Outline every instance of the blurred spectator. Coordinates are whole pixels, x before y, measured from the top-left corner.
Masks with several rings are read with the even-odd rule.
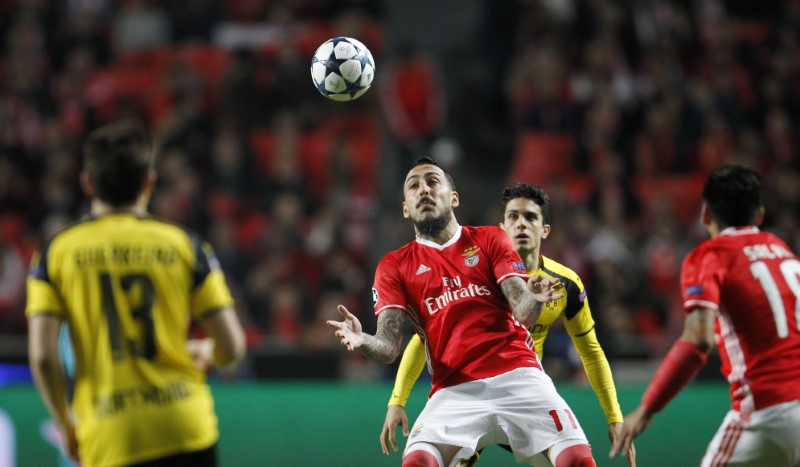
[[[121,9],[115,14],[112,40],[117,54],[167,45],[171,39],[171,32],[168,17],[162,9],[153,5],[152,0],[126,0],[121,3]]]
[[[446,114],[446,98],[440,71],[434,58],[408,45],[400,46],[392,59],[381,70],[380,86],[384,112],[390,131],[404,153],[401,157],[413,160],[414,155],[426,152],[433,141],[443,130]]]

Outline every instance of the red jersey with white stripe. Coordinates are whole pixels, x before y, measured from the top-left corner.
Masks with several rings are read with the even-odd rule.
[[[749,412],[792,400],[800,400],[800,288],[800,262],[783,241],[776,236],[753,227],[726,229],[717,237],[702,243],[684,259],[681,275],[681,286],[683,293],[685,311],[690,312],[696,308],[707,308],[716,311],[716,339],[722,362],[722,372],[731,384],[730,393],[734,410]]]
[[[499,286],[502,281],[512,277],[528,278],[524,265],[505,232],[498,227],[477,227],[459,226],[453,237],[443,245],[418,239],[384,256],[377,267],[373,289],[375,315],[389,309],[404,310],[425,346],[429,370],[432,375],[432,394],[441,388],[498,375],[520,367],[541,367],[533,348],[533,342],[527,330],[513,318],[511,309]]]

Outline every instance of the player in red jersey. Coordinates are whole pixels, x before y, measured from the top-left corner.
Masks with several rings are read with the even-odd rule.
[[[764,217],[761,176],[749,168],[737,165],[726,165],[712,171],[704,185],[702,219],[711,238],[698,246],[684,261],[681,273],[681,285],[686,316],[683,334],[671,348],[642,398],[640,406],[625,418],[622,435],[612,444],[611,456],[626,448],[648,425],[655,413],[659,411],[691,381],[706,361],[707,354],[716,340],[722,362],[722,372],[729,381],[732,406],[710,444],[701,466],[754,466],[787,467],[800,465],[800,325],[800,261],[780,238],[757,229]]]
[[[358,349],[368,357],[384,363],[391,363],[399,355],[402,344],[401,325],[407,317],[424,343],[432,377],[432,388],[428,402],[411,430],[402,461],[403,466],[436,467],[454,464],[486,445],[500,443],[510,445],[518,462],[530,462],[536,454],[544,452],[556,467],[595,466],[586,437],[572,412],[542,369],[526,328],[539,317],[542,303],[562,297],[560,281],[535,275],[528,279],[524,265],[505,232],[498,227],[471,227],[459,225],[452,212],[460,202],[452,180],[431,158],[421,158],[409,172],[404,181],[403,215],[415,224],[416,240],[384,256],[377,267],[373,289],[374,310],[378,318],[376,335],[363,333],[359,320],[340,305],[339,310],[345,321],[328,321],[348,350]]]

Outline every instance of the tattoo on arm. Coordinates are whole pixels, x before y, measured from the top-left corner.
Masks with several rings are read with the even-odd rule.
[[[537,321],[541,313],[542,303],[535,299],[526,282],[521,277],[511,277],[501,283],[501,289],[509,303],[512,309],[512,313],[515,319],[527,328]]]
[[[402,325],[405,319],[405,312],[395,309],[389,309],[382,312],[378,317],[377,330],[374,336],[370,335],[365,335],[365,340],[362,346],[359,348],[363,354],[370,358],[383,363],[392,363],[400,353],[402,341]]]

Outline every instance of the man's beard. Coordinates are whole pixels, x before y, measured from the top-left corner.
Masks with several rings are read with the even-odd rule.
[[[415,225],[421,237],[432,238],[442,232],[448,224],[452,216],[452,212],[445,212],[438,216],[417,221]]]

